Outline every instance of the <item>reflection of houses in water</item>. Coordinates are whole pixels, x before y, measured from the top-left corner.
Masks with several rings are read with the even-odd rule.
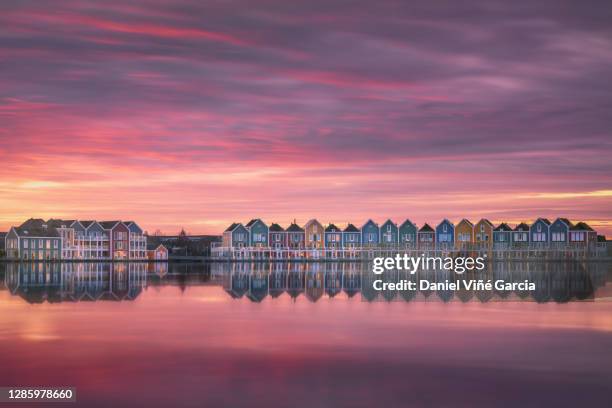
[[[306,264],[294,263],[288,272],[287,285],[287,292],[291,298],[296,299],[300,294],[304,292],[305,278],[305,273],[304,271]]]
[[[48,303],[107,300],[134,300],[142,291],[146,284],[146,265],[141,263],[44,263],[30,263],[8,264],[5,279],[6,284],[13,295],[19,296],[30,303]]]
[[[316,302],[323,296],[324,292],[325,273],[323,269],[321,264],[316,263],[309,265],[311,267],[306,271],[305,278],[305,296],[312,302]]]
[[[255,302],[261,302],[268,294],[268,290],[269,282],[268,284],[269,271],[268,271],[261,267],[266,264],[260,263],[256,263],[254,269],[250,275],[249,273],[249,288],[247,293],[247,297],[251,300]]]
[[[324,265],[326,266],[325,277],[325,282],[324,284],[326,293],[329,298],[333,298],[342,291],[343,279],[341,267],[342,267],[342,264],[336,263],[331,263]]]
[[[279,262],[271,263],[271,268],[269,280],[269,294],[272,298],[276,298],[282,294],[287,290],[287,272],[284,264]]]

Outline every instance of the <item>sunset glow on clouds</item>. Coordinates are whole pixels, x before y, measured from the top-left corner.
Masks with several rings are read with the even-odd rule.
[[[388,1],[371,2],[283,1],[256,2],[147,2],[3,1],[0,6],[0,231],[31,217],[135,219],[147,230],[175,233],[182,227],[193,233],[220,233],[229,223],[259,217],[269,222],[304,222],[313,217],[325,222],[362,224],[367,218],[436,223],[443,218],[518,222],[542,216],[586,220],[600,231],[612,236],[612,59],[612,24],[601,8],[572,3],[448,2],[447,6]]]

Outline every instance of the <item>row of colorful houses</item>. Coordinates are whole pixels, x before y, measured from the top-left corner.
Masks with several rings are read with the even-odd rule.
[[[167,259],[167,250],[161,247],[153,248],[147,248],[147,237],[135,221],[119,221],[71,220],[51,219],[47,220],[31,218],[20,225],[10,229],[5,237],[5,249],[7,258],[23,260],[143,260],[152,259],[156,260]]]
[[[597,233],[585,222],[572,222],[566,218],[558,218],[552,222],[545,218],[539,218],[530,224],[521,223],[513,227],[504,222],[496,226],[487,219],[482,219],[474,224],[465,218],[455,224],[446,218],[434,227],[426,223],[419,227],[408,219],[399,225],[389,219],[380,225],[370,219],[359,228],[350,223],[344,229],[332,224],[325,226],[315,219],[310,220],[302,227],[294,221],[286,229],[275,223],[268,225],[260,219],[253,219],[246,224],[232,223],[223,233],[222,246],[226,248],[236,248],[255,247],[279,249],[352,249],[378,247],[391,247],[421,249],[499,249],[545,247],[555,248],[568,247],[587,247],[597,244]]]

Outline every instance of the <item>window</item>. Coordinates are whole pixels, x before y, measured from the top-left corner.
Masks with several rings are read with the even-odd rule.
[[[353,242],[355,241],[355,237],[354,234],[349,234],[348,237],[349,239],[348,240],[349,242]]]
[[[481,224],[480,227],[480,231],[483,232],[485,231],[485,227],[484,224]]]
[[[368,236],[368,242],[374,242],[375,238],[375,234],[373,233],[369,233]]]
[[[545,242],[546,240],[546,234],[544,233],[533,233],[532,237],[532,241],[535,242]]]
[[[391,232],[391,226],[389,223],[387,226],[387,232]]]
[[[464,242],[469,242],[471,239],[471,235],[470,233],[466,233],[464,232],[465,233],[460,233],[458,236],[459,241]]]
[[[439,242],[451,242],[451,234],[443,233],[441,234],[439,234],[438,237]]]
[[[46,240],[46,249],[51,249],[51,242],[50,240]]]
[[[443,226],[443,232],[446,233],[448,229],[447,227],[448,227],[445,223]]]
[[[553,232],[551,238],[553,242],[565,242],[565,233],[559,232]]]
[[[406,242],[412,242],[413,238],[412,234],[403,234],[403,240]]]
[[[29,240],[28,239],[24,239],[24,249],[28,249],[29,244]]]
[[[53,244],[54,249],[57,249],[58,247],[58,241],[56,240],[54,240],[54,246]]]
[[[44,240],[40,239],[39,238],[38,247],[40,249],[44,248]]]
[[[537,232],[541,232],[542,228],[541,224],[538,224],[537,227]]]
[[[499,242],[503,242],[507,239],[504,238],[506,238],[504,233],[500,233],[499,235],[498,233],[498,240]]]

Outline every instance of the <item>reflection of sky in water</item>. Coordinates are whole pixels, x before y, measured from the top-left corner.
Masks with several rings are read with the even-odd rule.
[[[260,302],[232,298],[223,285],[210,284],[217,274],[173,273],[172,268],[162,279],[150,273],[139,295],[130,301],[71,302],[31,304],[0,289],[0,385],[77,385],[79,402],[102,406],[112,403],[164,406],[177,399],[185,404],[229,406],[242,405],[344,406],[399,405],[493,406],[501,401],[526,406],[589,404],[602,407],[609,399],[609,386],[612,376],[612,304],[604,298],[610,294],[609,283],[599,289],[595,301],[577,303],[493,302],[364,302],[341,291],[331,298],[325,293],[313,304],[302,293],[295,302],[287,293],[266,297]]]

